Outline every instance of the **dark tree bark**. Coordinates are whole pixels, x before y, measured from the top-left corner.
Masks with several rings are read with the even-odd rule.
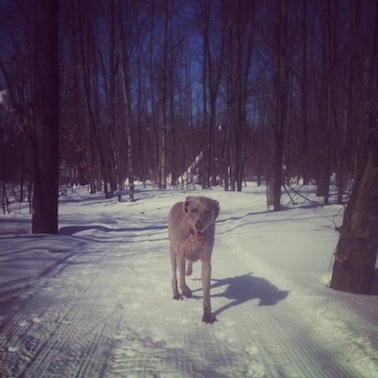
[[[332,35],[331,0],[323,0],[322,5],[322,38],[321,77],[321,83],[319,105],[319,137],[318,146],[319,150],[318,165],[318,183],[316,195],[324,197],[324,203],[326,206],[329,202],[329,193],[331,170],[331,148],[333,147],[331,141],[331,133],[332,113],[334,89],[333,78],[333,65],[332,56],[334,52],[332,46]]]
[[[276,11],[274,19],[274,32],[275,42],[273,54],[274,63],[273,72],[273,86],[275,106],[275,113],[273,123],[274,147],[273,167],[274,199],[274,211],[281,211],[281,191],[283,178],[283,174],[282,170],[283,164],[285,136],[285,130],[287,129],[288,117],[288,87],[289,83],[288,54],[288,30],[287,9],[288,5],[287,0],[283,1],[278,0],[276,3]]]
[[[377,257],[378,245],[378,130],[376,101],[372,100],[376,94],[377,76],[376,72],[378,29],[377,25],[378,15],[378,6],[376,2],[374,11],[375,25],[372,35],[372,42],[370,51],[366,60],[369,80],[363,94],[365,96],[363,117],[361,121],[361,129],[366,131],[364,137],[370,144],[367,154],[361,154],[364,150],[363,145],[359,145],[355,152],[355,156],[361,155],[365,162],[362,167],[361,171],[354,184],[351,197],[344,214],[343,224],[336,250],[330,287],[336,290],[362,294],[370,294],[374,280],[375,265]]]
[[[216,24],[217,21],[212,14],[216,13],[216,6],[212,0],[199,1],[200,6],[199,15],[202,24],[201,29],[203,44],[202,79],[202,89],[203,93],[202,97],[203,107],[203,127],[206,137],[206,141],[204,151],[204,163],[202,179],[202,187],[205,188],[216,185],[216,178],[217,174],[215,161],[216,157],[216,131],[217,109],[217,101],[223,72],[226,28],[218,29],[216,33],[211,29],[211,24]]]
[[[248,2],[238,1],[236,2],[226,2],[223,10],[224,14],[225,43],[225,57],[224,61],[226,101],[226,109],[225,122],[227,130],[228,138],[226,145],[227,149],[225,158],[227,169],[225,172],[226,182],[229,183],[231,191],[241,191],[248,145],[248,137],[247,106],[248,102],[251,67],[252,55],[255,32],[255,4],[252,0]]]
[[[135,189],[134,184],[134,175],[133,152],[132,127],[132,117],[131,94],[131,80],[129,56],[130,52],[129,41],[128,42],[127,32],[122,24],[121,9],[121,3],[119,3],[119,16],[120,14],[119,23],[121,32],[120,39],[121,37],[122,55],[122,70],[121,74],[123,98],[125,110],[125,125],[127,148],[127,168],[129,192],[129,202],[135,202],[134,193]]]
[[[59,91],[58,30],[59,0],[35,0],[34,60],[34,116],[35,138],[34,143],[35,151],[34,192],[32,226],[32,233],[47,233],[56,234],[58,230],[58,197],[59,175]]]
[[[169,0],[165,0],[163,12],[163,27],[162,54],[160,67],[159,86],[159,150],[158,173],[158,183],[159,189],[166,189],[167,183],[166,171],[167,161],[166,141],[167,129],[167,116],[166,112],[167,108],[167,72],[168,50],[168,26],[169,4]]]
[[[351,199],[345,211],[343,222],[335,255],[332,278],[330,286],[332,289],[349,292],[363,294],[369,294],[373,285],[375,265],[378,248],[378,138],[372,145],[368,156],[368,160],[354,186]]]
[[[302,15],[303,28],[302,37],[302,54],[301,61],[302,69],[301,90],[302,122],[302,136],[301,155],[303,163],[301,165],[303,177],[303,184],[308,186],[309,180],[309,143],[308,139],[309,135],[309,116],[308,118],[309,110],[309,106],[308,102],[309,92],[308,85],[309,87],[308,79],[308,62],[307,64],[308,56],[308,33],[307,28],[308,7],[307,0],[302,0],[302,8],[303,6]]]
[[[207,97],[208,99],[207,90],[207,78],[208,62],[209,36],[210,3],[211,1],[205,0],[202,4],[201,14],[203,18],[203,51],[202,74],[202,91],[203,113],[203,128],[207,134],[207,141],[205,147],[205,154],[203,174],[201,175],[202,185],[202,189],[210,187],[211,168],[212,152],[210,135],[211,137],[211,127],[208,127],[208,120]]]

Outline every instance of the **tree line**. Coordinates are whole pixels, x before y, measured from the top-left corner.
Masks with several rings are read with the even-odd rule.
[[[197,181],[205,188],[221,183],[226,190],[241,190],[244,179],[264,180],[270,184],[274,209],[280,210],[281,185],[290,178],[317,183],[318,194],[328,204],[331,175],[334,174],[337,191],[337,202],[341,203],[366,158],[366,150],[373,131],[377,129],[378,80],[377,57],[378,1],[302,0],[112,0],[106,1],[72,0],[59,3],[57,46],[59,85],[59,185],[88,184],[92,193],[103,189],[106,197],[122,193],[126,181],[132,201],[134,180],[153,181],[162,189],[169,185],[184,185],[182,175],[200,153]],[[18,1],[3,1],[1,6],[0,89],[3,97],[0,118],[0,173],[2,204],[6,202],[10,188],[18,188],[17,197],[22,202],[32,191],[35,174],[34,157],[38,151],[36,99],[35,89],[40,65],[34,55],[42,41],[36,35],[37,4],[44,1]]]

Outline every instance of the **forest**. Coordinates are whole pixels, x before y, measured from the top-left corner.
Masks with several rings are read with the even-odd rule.
[[[272,188],[272,206],[279,211],[282,184],[293,179],[316,183],[318,194],[328,204],[331,184],[336,192],[335,202],[342,203],[366,160],[370,141],[377,135],[378,115],[378,0],[107,0],[33,1],[1,1],[0,10],[0,201],[5,214],[10,200],[31,201],[36,184],[36,160],[58,165],[60,190],[78,184],[87,184],[92,192],[103,191],[106,197],[120,196],[128,189],[130,200],[134,200],[134,181],[153,182],[160,190],[170,186],[181,187],[196,183],[205,188],[220,184],[227,190],[242,190],[245,179],[268,183]],[[50,32],[41,32],[39,26],[45,22],[39,8],[45,3],[54,4],[56,16]],[[40,119],[44,119],[44,107],[59,113],[51,127],[55,147],[50,146]],[[55,61],[42,60],[38,54],[44,47],[55,51]]]

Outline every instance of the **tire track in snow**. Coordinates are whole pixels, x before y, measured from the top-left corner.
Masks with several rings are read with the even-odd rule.
[[[226,293],[233,288],[225,287],[225,295],[229,302],[228,309],[223,297],[220,305],[227,308],[218,315],[221,321],[236,319],[242,322],[244,326],[236,325],[228,330],[229,335],[236,332],[240,347],[246,351],[249,356],[244,362],[245,368],[245,376],[260,377],[337,377],[355,377],[360,375],[347,362],[347,358],[341,355],[339,351],[328,344],[323,335],[316,335],[313,330],[313,323],[317,319],[306,319],[289,298],[297,293],[289,293],[286,299],[279,294],[285,291],[276,287],[268,281],[270,277],[263,278],[252,275],[250,280],[245,279],[243,284],[242,278],[255,270],[252,252],[248,261],[241,260],[239,256],[248,256],[244,251],[240,251],[237,236],[231,238],[218,234],[218,247],[215,258],[222,262],[215,265],[219,268],[213,272],[213,276],[226,277],[231,274],[231,270],[236,273],[235,283],[239,280],[240,284],[233,292],[234,298]],[[270,295],[278,297],[270,302],[264,304]],[[232,286],[232,281],[225,279],[224,282],[229,282]],[[261,271],[262,262],[258,262]],[[248,297],[248,290],[253,293]],[[230,306],[230,302],[234,301],[234,305]],[[256,283],[257,289],[252,287]]]
[[[212,305],[219,321],[212,326],[202,324],[202,294],[200,278],[200,264],[196,264],[194,274],[187,282],[194,292],[194,299],[179,301],[171,300],[170,273],[167,236],[161,225],[161,219],[151,219],[147,227],[127,234],[127,244],[116,244],[104,251],[86,252],[70,260],[71,264],[57,276],[44,280],[40,291],[8,325],[0,339],[3,358],[3,377],[51,377],[64,376],[87,377],[212,377],[311,377],[358,376],[348,367],[344,356],[337,353],[337,345],[326,346],[326,340],[312,331],[314,319],[303,319],[303,314],[290,299],[292,292],[285,300],[282,291],[269,282],[270,277],[260,278],[253,274],[257,265],[252,256],[246,261],[247,252],[238,250],[238,240],[225,238],[224,233],[226,227],[234,229],[238,226],[237,219],[219,224],[214,254],[213,271]],[[268,302],[273,294],[275,304]]]
[[[151,252],[145,237],[139,238],[135,241],[134,247],[144,258],[134,257],[129,260],[132,270],[133,278],[129,282],[129,287],[124,292],[124,310],[112,348],[112,354],[105,377],[216,377],[241,377],[244,373],[244,366],[238,366],[239,356],[224,343],[220,343],[217,335],[217,326],[206,325],[201,322],[202,314],[202,294],[201,283],[198,277],[189,278],[188,283],[193,290],[194,298],[175,302],[171,297],[170,277],[171,272],[168,251],[168,241],[166,235],[164,240],[159,243],[151,244],[155,251]],[[199,272],[200,266],[196,263],[195,272]],[[137,296],[137,302],[132,301],[132,296]]]
[[[0,348],[3,350],[2,377],[17,377],[21,376],[34,377],[55,377],[58,371],[60,375],[91,376],[91,371],[98,373],[103,368],[108,358],[103,352],[107,347],[111,335],[117,323],[118,312],[113,310],[106,310],[104,318],[103,308],[96,309],[99,298],[112,288],[112,283],[103,273],[107,270],[117,274],[117,256],[118,244],[98,255],[93,256],[89,254],[77,256],[69,262],[80,272],[77,280],[72,278],[72,272],[68,272],[56,278],[44,280],[52,286],[41,288],[40,292],[33,297],[20,314],[15,317],[4,329],[3,334],[8,336],[1,340]],[[94,267],[89,264],[91,271],[84,271],[80,263],[83,258],[87,260],[95,258]]]

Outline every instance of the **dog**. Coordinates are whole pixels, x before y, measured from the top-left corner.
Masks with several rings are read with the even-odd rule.
[[[194,262],[201,260],[202,266],[202,274],[201,272],[203,295],[203,322],[212,324],[216,321],[216,317],[212,313],[210,300],[211,258],[213,249],[215,233],[215,221],[219,214],[220,209],[218,201],[205,197],[190,196],[186,198],[184,202],[179,202],[173,205],[169,213],[168,226],[168,231],[170,242],[170,256],[173,276],[172,277],[172,283],[173,299],[178,300],[182,298],[178,290],[178,284],[184,296],[188,298],[192,297],[192,292],[185,282],[185,275],[188,276],[192,274],[192,266]],[[179,279],[177,281],[177,269]]]

